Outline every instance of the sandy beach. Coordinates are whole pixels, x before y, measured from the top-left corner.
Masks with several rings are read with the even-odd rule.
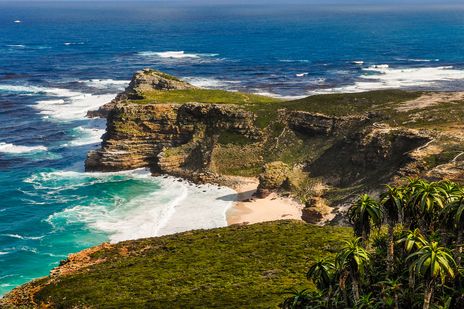
[[[236,224],[249,224],[286,219],[290,219],[301,220],[301,210],[303,206],[291,198],[286,197],[282,197],[275,193],[273,193],[267,197],[262,199],[254,198],[253,195],[256,192],[259,182],[256,178],[239,177],[234,179],[236,184],[231,187],[238,193],[237,201],[227,214],[227,221],[229,225]]]

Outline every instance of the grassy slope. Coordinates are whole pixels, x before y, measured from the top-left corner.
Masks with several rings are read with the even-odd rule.
[[[174,90],[166,91],[154,90],[140,94],[145,98],[137,100],[131,102],[144,104],[147,103],[183,103],[196,102],[203,103],[226,104],[237,104],[260,103],[272,103],[279,102],[282,100],[258,95],[239,92],[232,92],[221,90],[199,89],[191,89],[187,90]]]
[[[410,92],[398,90],[387,90],[348,94],[332,94],[312,96],[298,100],[288,101],[252,94],[219,90],[201,89],[192,89],[188,90],[156,91],[145,92],[141,95],[145,98],[130,102],[143,104],[152,103],[184,103],[193,102],[223,104],[237,104],[248,110],[255,112],[258,116],[257,125],[263,128],[270,124],[275,119],[278,109],[294,110],[320,113],[337,116],[344,116],[358,114],[362,114],[371,111],[379,111],[390,114],[397,103],[414,99],[420,96],[423,92]]]
[[[336,116],[358,115],[370,112],[375,112],[385,117],[387,122],[395,126],[399,125],[414,128],[429,128],[446,129],[448,125],[463,121],[461,116],[464,111],[464,103],[451,101],[431,106],[418,110],[413,110],[405,112],[400,112],[396,110],[400,103],[415,99],[428,92],[393,90],[382,90],[357,93],[330,94],[310,96],[299,100],[287,101],[246,93],[204,89],[193,89],[189,90],[161,91],[154,91],[143,93],[144,99],[131,101],[137,103],[181,103],[194,102],[224,104],[238,104],[248,110],[255,112],[258,116],[257,125],[263,128],[272,123],[276,116],[278,109],[283,109],[319,113]]]
[[[350,238],[351,233],[347,228],[333,227],[317,227],[294,221],[276,222],[192,232],[169,236],[121,243],[111,249],[95,253],[95,258],[107,257],[107,262],[93,266],[88,269],[63,278],[57,283],[50,284],[41,290],[35,297],[38,302],[50,300],[57,306],[67,308],[77,305],[88,305],[100,308],[106,307],[131,308],[151,307],[164,308],[182,307],[253,308],[275,308],[282,299],[281,292],[288,288],[310,286],[304,275],[309,264],[317,258],[334,255],[342,244],[342,240]],[[128,248],[129,256],[120,255],[122,246]]]

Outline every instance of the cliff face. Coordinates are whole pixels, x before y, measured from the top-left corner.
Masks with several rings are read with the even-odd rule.
[[[274,175],[288,175],[287,179],[279,179],[282,188],[266,187],[271,181],[263,181],[259,188],[263,194],[272,190],[289,190],[300,197],[308,192],[304,187],[316,181],[329,188],[317,196],[319,201],[326,199],[327,205],[342,206],[359,193],[369,191],[373,193],[385,184],[407,176],[460,179],[464,157],[462,147],[464,136],[457,134],[450,135],[449,129],[429,130],[436,125],[425,122],[456,124],[456,119],[442,119],[436,116],[455,114],[437,114],[435,110],[403,111],[400,106],[414,102],[420,102],[421,94],[394,91],[362,94],[324,96],[309,98],[305,101],[262,103],[262,97],[251,97],[246,94],[235,93],[232,101],[217,104],[192,102],[185,104],[186,98],[210,99],[218,93],[200,90],[171,76],[153,70],[145,70],[135,74],[130,86],[112,102],[96,113],[102,116],[107,112],[107,129],[101,148],[89,153],[86,163],[87,171],[115,171],[145,167],[150,168],[153,173],[181,176],[199,182],[221,182],[222,175],[258,176],[265,166],[272,166]],[[157,98],[167,93],[171,94],[163,101]],[[281,172],[274,170],[279,166],[286,166]],[[214,102],[221,101],[223,93]],[[201,96],[196,97],[197,91],[201,91]]]
[[[323,114],[300,111],[284,111],[282,113],[284,119],[289,128],[304,135],[311,137],[318,136],[325,136],[338,135],[360,128],[369,123],[370,119],[367,115],[359,116],[350,116],[346,117],[328,116]]]
[[[410,171],[409,175],[402,169],[412,163],[417,161],[411,156],[411,152],[430,141],[431,137],[415,130],[410,130],[386,127],[380,128],[372,127],[368,127],[361,131],[345,137],[337,142],[332,146],[320,157],[311,164],[307,166],[308,171],[315,177],[323,177],[332,185],[345,187],[351,185],[355,185],[363,182],[374,183],[389,183],[394,176],[413,176],[421,171],[417,168]]]
[[[254,115],[231,105],[221,105],[192,103],[190,104],[134,104],[116,105],[109,114],[107,120],[107,129],[101,149],[89,153],[86,165],[87,171],[115,171],[145,167],[149,167],[153,172],[179,175],[183,175],[187,172],[194,172],[207,171],[211,161],[211,153],[220,133],[227,132],[251,139],[256,139],[260,138],[260,133],[253,125]]]

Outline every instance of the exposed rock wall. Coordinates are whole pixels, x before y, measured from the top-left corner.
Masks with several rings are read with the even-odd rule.
[[[327,136],[345,133],[356,128],[366,125],[370,120],[367,115],[361,116],[347,116],[343,117],[329,116],[317,113],[313,113],[301,111],[292,111],[288,112],[284,110],[282,113],[290,128],[308,136],[321,136],[319,135]]]
[[[353,186],[361,182],[374,183],[388,183],[394,175],[400,173],[402,168],[406,167],[410,163],[416,161],[410,154],[411,152],[429,141],[430,137],[415,130],[411,130],[385,127],[383,128],[370,127],[350,135],[337,142],[315,161],[307,166],[307,170],[315,177],[324,177],[330,184],[338,186]],[[418,169],[410,172],[411,176],[418,172]]]
[[[192,104],[124,104],[116,105],[111,111],[107,119],[107,131],[103,138],[102,149],[90,152],[86,161],[86,171],[115,171],[146,167],[151,168],[153,172],[176,174],[181,173],[181,169],[196,171],[206,170],[210,163],[210,156],[218,133],[227,130],[254,139],[259,138],[260,132],[253,126],[254,114],[240,109],[232,105],[222,105],[190,103]]]
[[[357,188],[376,189],[398,177],[422,175],[425,170],[422,158],[410,154],[432,139],[427,133],[411,129],[393,128],[385,125],[381,115],[374,112],[359,113],[346,116],[333,116],[304,111],[280,109],[263,117],[274,117],[266,128],[257,128],[259,112],[251,112],[247,105],[190,103],[182,104],[146,104],[144,100],[136,103],[143,93],[154,91],[164,91],[192,89],[191,85],[166,74],[152,70],[136,72],[128,88],[114,100],[92,115],[107,117],[107,129],[101,148],[90,152],[86,161],[86,171],[118,171],[145,167],[150,168],[153,173],[179,176],[199,182],[221,182],[221,175],[258,176],[266,164],[279,161],[290,169],[296,168],[336,190],[341,188],[344,192],[333,200],[335,204],[346,201],[346,197],[357,192]],[[259,191],[263,196],[277,188],[262,175]]]

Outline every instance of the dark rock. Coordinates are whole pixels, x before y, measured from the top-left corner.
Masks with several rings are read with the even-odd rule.
[[[313,208],[304,208],[302,211],[302,219],[306,222],[312,224],[316,224],[322,220],[323,219],[323,215],[320,212]]]

